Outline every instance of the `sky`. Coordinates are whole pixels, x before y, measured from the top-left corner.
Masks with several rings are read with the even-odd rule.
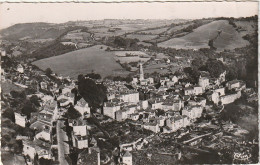
[[[195,19],[213,17],[243,17],[252,16],[258,14],[258,2],[180,2],[158,3],[152,3],[6,3],[0,4],[0,29],[19,23],[38,22],[59,23],[63,23],[68,21],[85,20],[112,19]]]

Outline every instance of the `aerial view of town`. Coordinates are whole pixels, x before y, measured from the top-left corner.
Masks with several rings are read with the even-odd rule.
[[[187,164],[257,164],[259,160],[258,83],[258,2],[226,2],[210,3],[197,2],[195,3],[173,3],[127,4],[100,3],[84,5],[76,4],[22,4],[1,4],[2,16],[0,20],[7,24],[0,30],[1,76],[1,160],[3,165],[160,165]],[[186,16],[183,7],[193,12]]]

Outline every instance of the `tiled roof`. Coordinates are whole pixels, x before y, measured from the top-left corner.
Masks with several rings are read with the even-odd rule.
[[[123,155],[123,157],[132,157],[132,154],[128,151],[126,151]]]

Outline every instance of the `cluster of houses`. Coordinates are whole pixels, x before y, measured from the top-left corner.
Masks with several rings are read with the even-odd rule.
[[[197,84],[193,84],[183,81],[185,75],[171,75],[167,77],[160,77],[159,84],[160,82],[160,87],[156,89],[154,86],[154,82],[153,78],[144,78],[144,75],[142,66],[140,63],[140,74],[139,78],[133,78],[131,84],[131,88],[125,86],[126,82],[108,81],[104,81],[108,91],[107,95],[108,101],[104,103],[103,114],[115,120],[120,121],[128,119],[135,121],[143,127],[156,133],[160,132],[167,133],[174,132],[193,123],[196,119],[201,117],[207,103],[212,103],[218,105],[223,105],[231,103],[241,97],[241,91],[246,88],[244,81],[236,80],[226,82],[225,78],[226,72],[220,74],[219,78],[211,78],[208,72],[202,72],[198,80]],[[141,100],[140,97],[140,88],[148,97]],[[159,114],[160,111],[164,113]]]
[[[68,119],[68,126],[72,129],[71,134],[72,147],[80,149],[85,149],[89,147],[89,143],[96,143],[93,138],[90,142],[88,129],[92,129],[88,125],[88,123],[83,119],[90,116],[90,109],[87,102],[82,98],[79,100],[75,101],[75,95],[70,91],[75,87],[73,83],[69,86],[66,86],[62,89],[57,89],[53,96],[45,95],[41,93],[35,93],[42,101],[40,111],[36,113],[32,113],[29,122],[27,117],[21,114],[15,113],[15,123],[25,128],[25,125],[28,121],[30,124],[30,128],[35,130],[36,134],[34,140],[30,140],[24,141],[24,147],[23,154],[28,156],[31,158],[28,160],[34,160],[36,153],[40,159],[41,157],[41,153],[48,155],[43,158],[48,159],[46,158],[55,160],[54,156],[53,158],[50,148],[58,148],[57,140],[57,121],[67,112],[68,106],[73,106],[81,115],[81,117],[76,119]],[[50,147],[45,147],[41,148],[39,145],[36,149],[35,147],[37,141],[40,141]]]
[[[184,81],[185,75],[173,75],[161,77],[159,81],[160,86],[156,89],[154,79],[151,77],[145,79],[142,66],[140,63],[140,73],[139,78],[134,78],[130,85],[125,82],[119,81],[104,80],[103,84],[107,87],[107,99],[100,113],[120,122],[129,119],[140,125],[145,129],[150,130],[156,133],[169,133],[174,132],[193,123],[197,119],[201,117],[206,106],[206,104],[211,103],[218,105],[223,105],[231,103],[241,97],[241,91],[246,89],[245,81],[235,80],[226,82],[225,77],[226,72],[224,72],[217,78],[212,78],[206,73],[202,73],[198,80],[197,84],[191,84],[190,82]],[[91,116],[89,104],[81,97],[78,101],[75,93],[71,92],[77,87],[74,81],[67,78],[69,84],[60,86],[53,82],[46,76],[33,71],[31,66],[18,64],[13,77],[10,79],[24,86],[35,86],[38,92],[26,96],[29,98],[35,95],[41,100],[39,111],[27,116],[18,111],[15,114],[15,123],[23,127],[30,127],[35,133],[34,139],[23,138],[23,153],[27,159],[27,163],[32,163],[36,156],[40,158],[56,160],[58,158],[54,156],[53,150],[58,150],[58,146],[57,123],[60,118],[65,115],[69,107],[71,106],[81,114],[80,118],[68,120],[68,125],[71,129],[69,139],[72,143],[72,147],[79,149],[88,149],[90,153],[92,147],[97,148],[97,143],[94,138],[90,138],[89,131],[91,127],[84,119]],[[120,157],[120,162],[127,164],[132,164],[132,157],[131,153],[123,151]],[[49,91],[51,95],[42,92],[38,89]],[[41,81],[31,78],[41,76]],[[2,80],[6,73],[2,70]],[[85,160],[81,156],[80,161]],[[61,79],[59,76],[55,78]],[[141,98],[141,94],[145,96]],[[57,76],[53,73],[52,76]],[[100,157],[98,160],[100,164]]]
[[[71,92],[75,85],[74,81],[70,81],[69,85],[63,85],[59,86],[45,75],[36,70],[34,71],[30,65],[18,64],[16,68],[10,68],[8,72],[2,71],[2,75],[1,78],[25,89],[29,87],[36,89],[36,91],[26,96],[29,100],[33,96],[38,98],[40,105],[37,109],[37,112],[33,112],[29,115],[24,114],[18,110],[14,112],[15,118],[15,124],[16,124],[24,128],[29,127],[34,133],[33,137],[17,136],[23,143],[23,153],[26,159],[27,164],[33,164],[35,158],[39,159],[42,158],[55,161],[59,158],[55,157],[54,150],[58,150],[57,133],[57,121],[66,113],[69,106],[73,106],[81,115],[81,118],[74,120],[69,120],[69,125],[72,129],[71,134],[72,147],[80,149],[88,148],[89,144],[95,143],[95,138],[90,140],[88,132],[88,124],[83,119],[90,116],[90,108],[87,102],[82,98],[79,100],[75,100],[75,94]],[[41,91],[41,90],[48,91],[50,94]]]
[[[71,131],[67,141],[71,141],[71,147],[79,149],[79,150],[88,151],[90,157],[95,153],[95,158],[100,165],[100,152],[98,148],[96,139],[89,134],[89,130],[93,128],[85,119],[90,117],[90,108],[87,102],[81,97],[78,101],[76,98],[76,94],[71,91],[76,88],[75,81],[71,81],[69,78],[65,78],[70,82],[66,84],[58,85],[47,76],[42,74],[36,70],[35,72],[30,65],[18,64],[16,68],[11,68],[10,73],[2,71],[2,75],[1,78],[5,80],[7,76],[7,80],[25,89],[29,87],[37,90],[34,93],[26,96],[28,100],[33,96],[38,98],[40,105],[36,112],[31,113],[29,116],[24,114],[20,111],[15,111],[15,124],[16,124],[24,128],[29,127],[34,133],[33,137],[21,136],[16,136],[23,142],[23,155],[25,156],[27,164],[34,164],[34,160],[43,158],[54,161],[58,161],[59,139],[57,123],[66,113],[69,107],[73,106],[73,108],[81,114],[81,117],[74,119],[68,119],[68,125]],[[125,91],[124,95],[121,95],[121,99],[127,102],[139,102],[138,93],[134,92]],[[130,153],[121,153],[119,161],[126,163],[127,164],[132,164]],[[78,159],[80,163],[87,155],[82,155]],[[52,76],[56,76],[56,78],[62,80],[62,78],[52,73]],[[49,93],[42,92],[47,90]],[[122,121],[126,118],[122,117]],[[64,153],[69,153],[69,150]]]

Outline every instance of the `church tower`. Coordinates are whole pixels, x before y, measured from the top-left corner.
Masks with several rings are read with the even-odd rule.
[[[143,66],[143,65],[140,61],[140,80],[139,78],[140,81],[144,80]]]

